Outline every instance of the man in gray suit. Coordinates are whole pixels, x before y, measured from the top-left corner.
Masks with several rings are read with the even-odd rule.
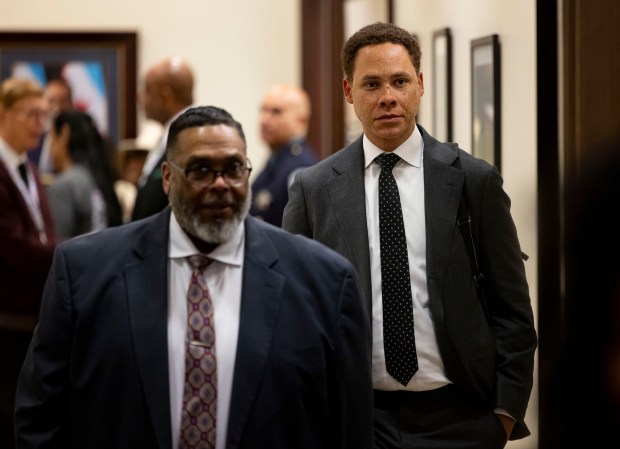
[[[314,166],[299,173],[291,187],[282,228],[317,239],[353,261],[363,299],[372,317],[375,448],[500,448],[509,440],[529,435],[524,419],[532,385],[534,354],[537,343],[523,261],[515,227],[510,214],[510,200],[502,188],[502,180],[496,168],[469,155],[454,144],[440,144],[415,122],[424,87],[420,64],[421,50],[413,35],[391,24],[377,23],[362,28],[347,41],[342,50],[344,94],[362,123],[364,134],[357,141]],[[485,303],[479,296],[474,278],[475,268],[474,259],[484,274]],[[384,166],[384,159],[393,159],[393,168]],[[402,244],[388,245],[398,234]],[[395,202],[384,206],[382,195]],[[386,221],[399,223],[395,229]],[[394,264],[394,254],[402,259]]]

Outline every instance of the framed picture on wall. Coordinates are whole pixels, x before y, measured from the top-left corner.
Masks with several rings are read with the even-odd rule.
[[[501,109],[500,88],[501,84],[500,73],[500,50],[498,34],[476,39],[471,41],[471,111],[472,151],[473,155],[486,160],[500,169],[501,160]]]
[[[432,81],[433,103],[433,133],[435,138],[440,141],[452,141],[452,46],[450,28],[443,28],[433,33],[433,47],[432,52],[433,64]]]
[[[63,78],[71,86],[74,106],[90,114],[102,134],[115,143],[124,138],[136,136],[136,53],[137,37],[136,33],[81,33],[11,32],[0,34],[0,80],[12,77],[20,77],[33,79],[43,86],[52,79]]]

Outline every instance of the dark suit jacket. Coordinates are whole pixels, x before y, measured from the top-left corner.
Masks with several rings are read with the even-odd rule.
[[[48,242],[44,244],[40,241],[39,233],[19,189],[10,176],[4,163],[0,160],[0,313],[30,316],[35,318],[38,312],[44,284],[51,263],[55,240],[52,219],[47,203],[46,194],[39,181],[36,168],[30,164],[30,170],[34,175],[36,180],[41,210]]]
[[[277,150],[269,159],[265,167],[253,182],[252,187],[252,203],[250,214],[281,228],[283,211],[288,199],[289,176],[297,170],[314,164],[317,160],[314,151],[306,141],[290,143]]]
[[[172,439],[170,421],[167,339],[167,261],[169,209],[162,213],[141,221],[63,243],[58,247],[44,296],[42,314],[21,375],[16,402],[17,447],[110,448],[170,448]],[[344,258],[311,240],[292,235],[250,217],[246,220],[246,240],[239,334],[227,442],[227,448],[372,448],[372,407],[370,372],[370,324],[359,298],[351,265]]]
[[[423,165],[424,171],[427,255],[427,276],[431,311],[441,353],[449,379],[475,395],[492,408],[502,407],[518,420],[510,438],[519,438],[530,434],[523,421],[533,381],[533,368],[536,338],[525,272],[516,231],[510,212],[510,200],[502,188],[502,179],[495,168],[461,150],[456,151],[433,138],[419,125],[424,141]],[[318,240],[348,258],[356,268],[361,292],[370,312],[371,308],[371,278],[365,203],[364,172],[364,155],[361,136],[355,143],[300,173],[289,191],[289,201],[284,213],[283,228]],[[456,222],[458,206],[464,186],[467,193],[480,267],[486,279],[485,290],[490,316],[488,323],[478,300],[468,254]]]
[[[134,221],[151,216],[163,210],[168,204],[168,199],[163,189],[161,164],[167,159],[165,152],[149,175],[145,184],[141,187],[138,190],[132,213],[132,221]]]

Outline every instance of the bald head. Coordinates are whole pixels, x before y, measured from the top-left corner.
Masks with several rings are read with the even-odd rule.
[[[164,60],[151,67],[146,74],[144,81],[144,90],[141,99],[147,118],[152,119],[164,124],[179,112],[193,103],[193,89],[194,79],[192,70],[188,63],[177,57],[173,57]]]
[[[295,139],[305,138],[308,130],[311,109],[309,96],[301,87],[291,85],[279,84],[270,88],[265,95],[261,107],[261,136],[273,151]]]

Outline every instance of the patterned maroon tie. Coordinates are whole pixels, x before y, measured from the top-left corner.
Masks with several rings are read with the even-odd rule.
[[[186,354],[186,370],[181,422],[180,449],[214,449],[216,440],[216,415],[217,395],[215,347],[215,326],[211,299],[206,282],[202,274],[211,260],[201,255],[187,257],[193,269],[188,294],[188,320]]]

